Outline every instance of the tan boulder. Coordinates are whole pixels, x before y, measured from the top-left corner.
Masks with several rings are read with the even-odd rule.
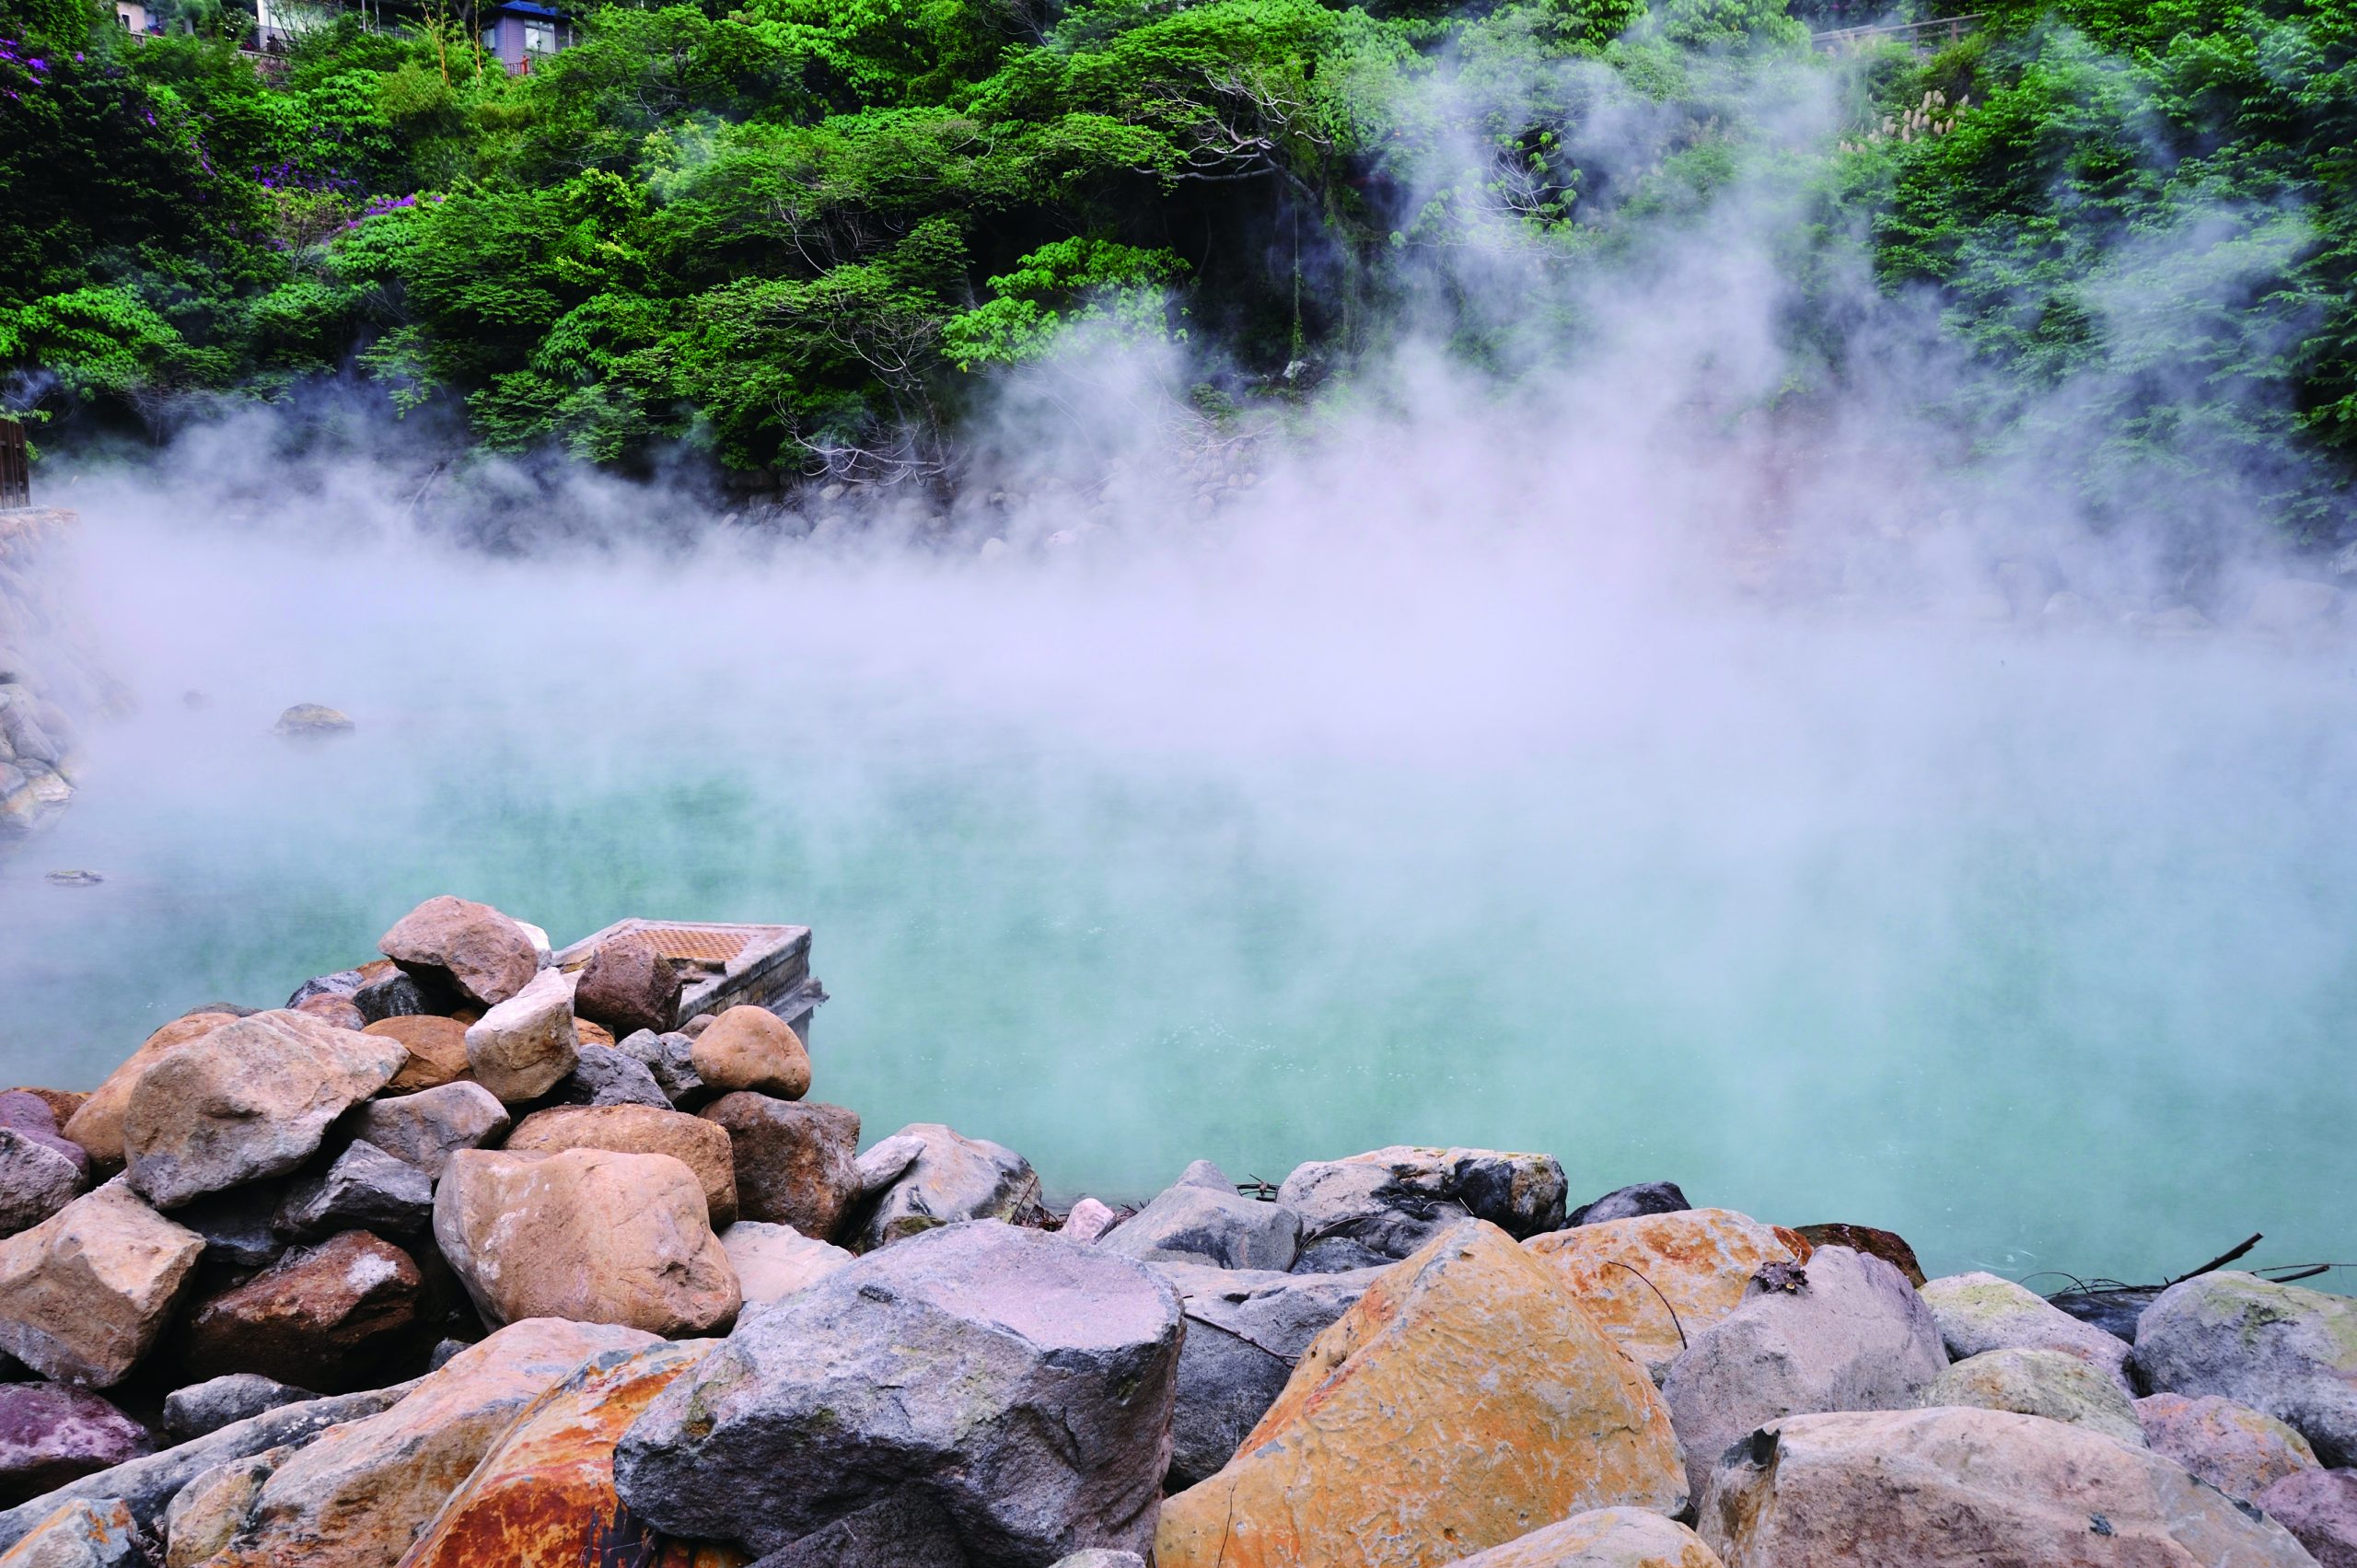
[[[387,1086],[388,1094],[407,1094],[465,1079],[470,1072],[466,1045],[467,1026],[454,1018],[433,1015],[411,1015],[385,1018],[366,1026],[364,1032],[397,1040],[409,1051],[408,1060]]]
[[[300,1444],[287,1444],[254,1455],[226,1460],[197,1474],[171,1496],[160,1523],[166,1544],[164,1568],[197,1568],[228,1545],[241,1527],[261,1489],[280,1465],[300,1449]]]
[[[95,1163],[109,1171],[120,1168],[123,1162],[122,1122],[133,1087],[145,1069],[162,1057],[237,1019],[236,1014],[201,1013],[176,1019],[157,1029],[68,1116],[63,1126],[64,1134],[85,1149]]]
[[[575,1568],[581,1564],[629,1563],[634,1568],[735,1568],[748,1560],[732,1546],[666,1538],[621,1507],[613,1481],[613,1452],[620,1436],[662,1389],[704,1357],[715,1341],[657,1344],[638,1352],[608,1352],[590,1357],[526,1410],[437,1515],[400,1568]]]
[[[843,1249],[804,1236],[787,1225],[743,1220],[728,1227],[719,1237],[738,1280],[744,1305],[749,1308],[790,1295],[851,1262],[854,1255]]]
[[[226,1024],[150,1064],[134,1086],[122,1125],[128,1179],[150,1201],[167,1209],[210,1192],[295,1169],[318,1149],[328,1127],[340,1114],[382,1089],[407,1059],[401,1043],[322,1023],[308,1015],[282,1010],[256,1015]]]
[[[526,1117],[503,1144],[508,1153],[553,1153],[571,1148],[602,1149],[624,1153],[669,1155],[688,1166],[702,1184],[712,1225],[716,1231],[736,1222],[738,1205],[729,1133],[714,1122],[687,1113],[636,1104],[548,1108]]]
[[[1982,1353],[1951,1365],[1923,1391],[1919,1402],[1925,1407],[1956,1406],[2014,1411],[2079,1425],[2138,1447],[2146,1443],[2134,1406],[2098,1369],[2066,1353],[2046,1349],[2011,1348]]]
[[[137,1527],[127,1504],[119,1498],[68,1501],[35,1526],[0,1558],[0,1568],[145,1568],[147,1560],[141,1548]]]
[[[426,900],[404,917],[380,939],[379,950],[430,990],[449,988],[487,1007],[502,1004],[524,989],[540,970],[540,955],[522,925],[489,906],[446,895]]]
[[[454,1357],[388,1411],[331,1429],[287,1457],[252,1493],[206,1568],[383,1568],[399,1561],[426,1525],[523,1410],[586,1359],[600,1353],[638,1351],[655,1342],[651,1335],[617,1326],[537,1319],[512,1324]]]
[[[2280,1525],[2249,1516],[2169,1460],[2075,1425],[2019,1413],[1964,1408],[1802,1415],[1769,1423],[1719,1462],[1699,1531],[1730,1568],[2313,1568],[2313,1560]]]
[[[1637,1508],[1617,1507],[1588,1511],[1462,1560],[1455,1568],[1724,1568],[1717,1555],[1689,1529],[1659,1514]]]
[[[1766,1263],[1805,1261],[1812,1249],[1795,1234],[1725,1209],[1699,1209],[1613,1220],[1537,1236],[1523,1244],[1580,1303],[1600,1328],[1658,1379],[1694,1334],[1725,1318],[1740,1305],[1754,1276]]]
[[[514,1104],[543,1096],[573,1070],[578,1060],[578,1039],[572,1009],[572,980],[559,970],[544,970],[514,995],[493,1006],[466,1030],[466,1051],[473,1078],[504,1103]]]
[[[705,1086],[717,1092],[753,1091],[788,1100],[799,1099],[811,1086],[811,1067],[804,1043],[789,1026],[764,1008],[740,1005],[723,1011],[691,1044],[691,1061]]]
[[[147,1353],[167,1324],[204,1248],[201,1236],[157,1214],[120,1177],[76,1200],[43,1223],[0,1242],[0,1349],[56,1381],[102,1388],[121,1381]]]
[[[2180,1464],[2197,1477],[2239,1501],[2255,1504],[2269,1487],[2289,1476],[2321,1468],[2312,1446],[2296,1430],[2270,1415],[2217,1396],[2189,1397],[2164,1392],[2136,1401],[2134,1408],[2145,1440],[2154,1451]]]
[[[1675,1513],[1686,1501],[1683,1462],[1665,1403],[1639,1367],[1601,1332],[1546,1268],[1486,1221],[1458,1223],[1377,1278],[1362,1298],[1313,1342],[1281,1394],[1224,1470],[1164,1503],[1155,1550],[1160,1568],[1316,1568],[1348,1562],[1376,1568],[1437,1568],[1585,1510],[1622,1504]]]
[[[668,1336],[723,1329],[737,1316],[741,1299],[736,1276],[710,1224],[703,1185],[686,1165],[670,1156],[577,1148],[543,1156],[470,1149],[452,1156],[435,1194],[435,1239],[487,1322],[503,1323],[540,1317],[625,1325]]]

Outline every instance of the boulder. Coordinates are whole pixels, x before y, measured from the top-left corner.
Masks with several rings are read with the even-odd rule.
[[[180,1442],[200,1437],[273,1410],[317,1399],[316,1393],[254,1374],[234,1373],[215,1377],[172,1391],[163,1402],[162,1423],[166,1433]]]
[[[1091,1549],[1066,1556],[1056,1562],[1052,1568],[1145,1568],[1144,1560],[1134,1552],[1104,1549]]]
[[[366,1024],[363,1032],[398,1041],[408,1053],[407,1060],[388,1085],[385,1093],[401,1096],[466,1079],[470,1072],[466,1047],[467,1027],[455,1018],[435,1015],[418,1014],[389,1016]]]
[[[0,1129],[12,1131],[67,1159],[85,1179],[91,1174],[91,1162],[87,1151],[62,1133],[62,1121],[71,1117],[84,1097],[64,1095],[54,1091],[14,1089],[0,1093]]]
[[[1762,1267],[1804,1261],[1811,1249],[1794,1235],[1726,1209],[1674,1211],[1594,1223],[1536,1237],[1524,1244],[1617,1343],[1641,1362],[1658,1381],[1693,1335],[1724,1318],[1740,1305]]]
[[[630,1564],[658,1568],[731,1568],[741,1560],[723,1547],[669,1540],[621,1507],[613,1484],[613,1451],[619,1437],[661,1391],[711,1352],[709,1341],[602,1352],[586,1359],[523,1411],[434,1518],[401,1562],[401,1568],[575,1568],[582,1564]]]
[[[2270,1282],[2241,1272],[2216,1272],[2171,1286],[2142,1315],[2133,1356],[2135,1367],[2153,1392],[2221,1396],[2272,1415],[2301,1433],[2328,1467],[2357,1467],[2357,1299]]]
[[[1700,1519],[1699,1532],[1731,1568],[2311,1568],[2305,1554],[2280,1526],[2253,1517],[2168,1460],[2078,1426],[2016,1413],[1961,1407],[1901,1411],[1823,1413],[1776,1420],[1734,1446],[1722,1461]]]
[[[106,1400],[87,1390],[52,1383],[0,1383],[0,1506],[13,1506],[80,1477],[107,1469],[152,1450],[149,1432]]]
[[[487,1323],[503,1324],[540,1317],[623,1325],[669,1336],[726,1328],[740,1309],[739,1289],[725,1250],[712,1231],[704,1185],[686,1165],[670,1156],[575,1147],[542,1156],[469,1149],[452,1156],[436,1192],[434,1229],[440,1249]]]
[[[308,703],[296,704],[284,711],[273,727],[276,734],[284,737],[301,738],[318,738],[350,733],[357,726],[345,713],[326,705]]]
[[[720,1240],[738,1281],[746,1309],[791,1295],[852,1262],[853,1255],[843,1249],[805,1236],[786,1225],[740,1219],[721,1234]]]
[[[385,971],[369,978],[353,993],[353,1000],[371,1025],[401,1016],[434,1015],[436,1003],[462,1000],[455,987],[438,985],[432,998],[414,978],[386,961]]]
[[[788,1100],[800,1099],[811,1084],[811,1066],[803,1041],[784,1021],[760,1006],[737,1005],[722,1012],[691,1044],[690,1056],[697,1074],[707,1088],[716,1092],[752,1091]]]
[[[598,1106],[633,1104],[668,1109],[672,1103],[644,1063],[612,1046],[583,1043],[579,1050],[575,1070],[556,1086],[550,1098],[559,1103]]]
[[[451,1155],[493,1142],[509,1128],[510,1116],[495,1097],[477,1083],[453,1083],[398,1098],[372,1101],[356,1113],[350,1124],[356,1136],[438,1180]]]
[[[581,970],[574,1004],[577,1016],[604,1026],[619,1036],[646,1029],[659,1034],[673,1028],[682,988],[679,971],[648,941],[625,937],[608,941],[594,949]]]
[[[2125,1369],[2130,1346],[2116,1337],[2064,1313],[2023,1286],[1985,1272],[1930,1280],[1919,1293],[1932,1311],[1950,1357],[1959,1360],[1994,1350],[2018,1348],[2053,1350],[2076,1356],[2099,1371],[2131,1399],[2135,1396]]]
[[[1039,1202],[1038,1176],[1021,1156],[993,1142],[967,1138],[942,1124],[912,1124],[893,1136],[912,1141],[912,1156],[888,1185],[863,1201],[845,1225],[853,1250],[868,1251],[955,1221],[977,1219],[1012,1220]],[[904,1144],[893,1157],[911,1148]]]
[[[1616,1507],[1587,1511],[1460,1561],[1455,1568],[1725,1568],[1717,1555],[1692,1531],[1657,1513],[1634,1508]]]
[[[1074,1202],[1063,1218],[1061,1233],[1069,1239],[1083,1242],[1097,1240],[1120,1217],[1113,1209],[1096,1198],[1085,1196]]]
[[[1361,1297],[1383,1270],[1309,1275],[1235,1270],[1191,1262],[1155,1262],[1155,1272],[1178,1294],[1186,1320],[1174,1404],[1171,1464],[1164,1490],[1176,1493],[1205,1480],[1226,1465],[1282,1392],[1310,1342]]]
[[[171,1499],[204,1472],[227,1462],[273,1451],[290,1452],[333,1425],[380,1412],[402,1397],[412,1385],[403,1384],[395,1388],[300,1402],[238,1422],[200,1437],[82,1479],[16,1508],[0,1511],[0,1551],[17,1541],[58,1505],[73,1501],[124,1500],[142,1530],[156,1530]]]
[[[180,1331],[180,1358],[189,1376],[200,1378],[246,1371],[290,1384],[299,1378],[338,1392],[371,1379],[389,1345],[416,1322],[422,1279],[417,1266],[405,1251],[365,1231],[350,1230],[314,1247],[291,1251],[261,1272],[196,1305]]]
[[[0,1127],[0,1237],[16,1234],[52,1217],[82,1192],[87,1181],[87,1158],[79,1164],[47,1142],[13,1128]]]
[[[1956,1363],[1940,1375],[1922,1395],[1922,1405],[1968,1407],[2013,1411],[2079,1425],[2137,1447],[2146,1444],[2134,1405],[2116,1385],[2084,1361],[2056,1350],[2014,1348],[1985,1352]]]
[[[976,1568],[1048,1562],[1080,1548],[1146,1549],[1168,1454],[1168,1424],[1180,1330],[1177,1299],[1143,1265],[1045,1234],[994,1224],[945,1226],[864,1258],[753,1317],[705,1361],[662,1393],[623,1437],[614,1461],[620,1493],[633,1513],[675,1534],[733,1540],[759,1552],[786,1546],[873,1506],[916,1502],[939,1510]],[[845,1549],[828,1560],[839,1568],[899,1568],[904,1558]]]
[[[954,1521],[943,1508],[920,1493],[902,1491],[830,1521],[827,1526],[761,1557],[753,1568],[974,1568]]]
[[[39,1524],[0,1559],[5,1568],[147,1568],[148,1562],[129,1507],[121,1498],[64,1503]]]
[[[1240,1195],[1225,1173],[1207,1160],[1190,1165],[1177,1182],[1134,1215],[1102,1237],[1098,1244],[1110,1250],[1142,1259],[1190,1259],[1226,1268],[1281,1272],[1291,1269],[1299,1250],[1300,1218],[1283,1203],[1265,1203]]]
[[[623,1153],[669,1155],[690,1167],[702,1184],[712,1226],[716,1230],[736,1222],[739,1206],[729,1133],[710,1121],[669,1109],[627,1105],[604,1107],[558,1107],[533,1112],[517,1124],[502,1147],[510,1154],[553,1153],[574,1148],[602,1149]]]
[[[433,1184],[422,1170],[363,1140],[356,1140],[337,1156],[324,1170],[295,1180],[273,1219],[276,1233],[296,1239],[311,1239],[346,1230],[366,1230],[401,1237],[421,1232],[431,1220]]]
[[[206,1244],[203,1260],[209,1269],[253,1270],[268,1267],[287,1250],[287,1241],[273,1226],[290,1182],[283,1179],[250,1184],[203,1196],[174,1211],[172,1220],[196,1233]]]
[[[1900,1236],[1886,1229],[1843,1223],[1829,1223],[1793,1227],[1794,1231],[1812,1248],[1832,1246],[1843,1247],[1890,1263],[1919,1291],[1927,1282],[1912,1247]]]
[[[1720,1321],[1691,1333],[1689,1347],[1672,1363],[1662,1386],[1686,1454],[1693,1493],[1706,1512],[1712,1505],[1705,1490],[1721,1454],[1762,1424],[1783,1416],[1837,1411],[1867,1411],[1911,1409],[1949,1364],[1930,1310],[1893,1266],[1846,1249],[1828,1248],[1813,1252],[1803,1271],[1771,1271],[1770,1283],[1755,1282],[1744,1302]]]
[[[710,1096],[692,1063],[692,1039],[682,1031],[656,1035],[649,1031],[638,1031],[619,1040],[616,1048],[644,1065],[661,1091],[673,1105],[688,1106],[700,1103]]]
[[[825,1241],[837,1231],[858,1190],[860,1112],[739,1089],[698,1110],[698,1118],[723,1133],[736,1177],[737,1215],[788,1226]]]
[[[332,995],[316,995],[289,1009],[318,1019],[333,1027],[357,1032],[363,1030],[369,1020],[349,997]]]
[[[581,1049],[599,1048],[613,1049],[616,1043],[614,1034],[601,1025],[581,1018],[576,1015],[575,1024],[577,1041]]]
[[[572,1008],[571,978],[552,969],[539,974],[514,995],[493,1006],[466,1030],[467,1057],[473,1078],[505,1104],[515,1104],[541,1097],[575,1070],[579,1054]]]
[[[2357,1469],[2305,1469],[2277,1481],[2259,1495],[2258,1505],[2305,1547],[2321,1568],[2357,1568]]]
[[[279,1463],[248,1494],[206,1568],[382,1568],[400,1560],[426,1524],[460,1486],[519,1413],[592,1355],[649,1347],[654,1337],[618,1326],[538,1319],[512,1324],[456,1356],[382,1412],[332,1427]]]
[[[860,1155],[855,1163],[860,1198],[872,1199],[898,1181],[926,1150],[928,1138],[912,1130],[905,1130],[882,1140]]]
[[[379,940],[378,948],[425,992],[452,991],[482,1006],[493,1007],[518,994],[540,972],[540,958],[528,935],[517,923],[486,905],[445,895],[426,900],[404,917]]]
[[[1562,1228],[1565,1185],[1561,1167],[1551,1156],[1481,1150],[1394,1146],[1333,1161],[1306,1163],[1294,1169],[1280,1188],[1279,1202],[1299,1214],[1305,1238],[1296,1267],[1305,1272],[1333,1272],[1379,1265],[1410,1256],[1435,1235],[1469,1216],[1483,1219],[1518,1238]]]
[[[1572,1227],[1653,1214],[1684,1212],[1693,1207],[1676,1182],[1654,1181],[1625,1186],[1569,1212],[1564,1224]]]
[[[400,1043],[323,1024],[298,1012],[264,1013],[225,1025],[150,1064],[132,1090],[122,1125],[129,1181],[158,1207],[168,1209],[203,1194],[295,1169],[318,1149],[331,1121],[383,1088],[407,1058]]]
[[[222,1010],[189,1015],[160,1027],[73,1112],[62,1129],[66,1137],[83,1149],[101,1171],[119,1169],[123,1162],[122,1121],[133,1087],[151,1064],[235,1020],[235,1016]]]
[[[1374,1281],[1361,1299],[1313,1342],[1281,1395],[1222,1471],[1165,1502],[1155,1548],[1158,1568],[1310,1568],[1329,1563],[1440,1565],[1588,1509],[1622,1504],[1675,1513],[1687,1502],[1683,1468],[1668,1410],[1650,1382],[1531,1256],[1487,1222],[1463,1221]]]
[[[2310,1444],[2290,1426],[2256,1410],[2213,1396],[2192,1398],[2165,1392],[2138,1400],[2133,1407],[2148,1446],[2238,1501],[2256,1504],[2260,1494],[2279,1480],[2320,1467]]]
[[[290,995],[284,1005],[287,1009],[300,1009],[305,1003],[321,996],[350,999],[368,977],[356,968],[314,977],[301,983]]]
[[[0,1348],[47,1377],[101,1388],[121,1381],[147,1353],[165,1326],[205,1245],[197,1235],[156,1213],[120,1178],[69,1203],[50,1220],[0,1242]]]

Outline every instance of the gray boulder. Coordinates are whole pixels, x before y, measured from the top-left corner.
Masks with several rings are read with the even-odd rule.
[[[1949,1365],[1932,1313],[1897,1269],[1881,1260],[1836,1247],[1813,1252],[1794,1289],[1755,1280],[1734,1313],[1693,1334],[1689,1346],[1672,1364],[1661,1388],[1685,1455],[1693,1496],[1708,1511],[1705,1490],[1724,1453],[1767,1423],[1785,1416],[1833,1411],[1896,1411],[1912,1408]]]
[[[615,1047],[582,1043],[574,1071],[558,1084],[549,1098],[553,1104],[597,1105],[641,1104],[668,1110],[673,1104],[644,1063]]]
[[[433,1184],[422,1170],[364,1140],[353,1143],[322,1172],[296,1179],[273,1220],[273,1230],[291,1238],[313,1239],[348,1229],[364,1229],[386,1236],[407,1236],[420,1233],[432,1218]]]
[[[424,1172],[430,1179],[438,1179],[450,1156],[460,1150],[481,1146],[506,1132],[511,1121],[507,1110],[491,1092],[471,1082],[454,1082],[408,1095],[371,1101],[349,1122],[356,1136]]]
[[[2165,1291],[2141,1318],[2132,1362],[2153,1392],[2221,1396],[2273,1416],[2303,1434],[2326,1467],[2357,1467],[2357,1300],[2266,1281],[2240,1272],[2218,1272],[2183,1282]]]
[[[696,1104],[711,1096],[692,1061],[692,1036],[676,1031],[659,1035],[648,1030],[637,1030],[620,1040],[617,1048],[646,1067],[658,1088],[671,1103],[683,1107]]]
[[[1280,1189],[1279,1202],[1299,1214],[1304,1237],[1296,1269],[1306,1272],[1329,1272],[1378,1265],[1404,1259],[1439,1232],[1469,1216],[1491,1222],[1518,1239],[1562,1227],[1565,1184],[1560,1164],[1550,1156],[1469,1149],[1394,1146],[1332,1161],[1305,1163],[1291,1172]]]
[[[1054,1564],[1052,1568],[1144,1568],[1144,1560],[1134,1552],[1101,1549],[1092,1549],[1065,1557]]]
[[[2070,1316],[2020,1284],[1991,1273],[1975,1272],[1928,1281],[1919,1292],[1937,1322],[1948,1355],[1958,1361],[2001,1349],[2055,1350],[2073,1356],[2097,1370],[2131,1400],[2135,1395],[2125,1370],[2130,1346],[2115,1335]]]
[[[2357,1469],[2309,1469],[2278,1480],[2260,1493],[2257,1503],[2266,1515],[2284,1527],[2323,1568],[2357,1568]]]
[[[59,1212],[85,1189],[87,1164],[79,1167],[70,1157],[47,1142],[13,1128],[0,1127],[0,1237],[10,1236],[39,1224]]]
[[[940,1506],[923,1494],[901,1493],[860,1509],[758,1560],[751,1568],[971,1568],[953,1520]]]
[[[755,1552],[773,1551],[880,1505],[929,1504],[946,1516],[972,1568],[1031,1568],[1088,1546],[1149,1551],[1168,1451],[1181,1319],[1177,1296],[1142,1264],[1043,1233],[983,1223],[936,1227],[862,1258],[742,1324],[711,1356],[670,1385],[624,1434],[614,1454],[616,1488],[632,1511],[670,1534],[735,1540]],[[842,1549],[835,1568],[901,1568],[902,1557]]]
[[[300,1009],[306,1003],[319,997],[351,998],[366,981],[359,969],[350,969],[307,980],[291,993],[284,1007],[290,1010]]]
[[[1040,1184],[1024,1157],[996,1143],[966,1137],[941,1124],[912,1124],[886,1141],[897,1160],[913,1143],[913,1153],[896,1177],[864,1200],[845,1223],[848,1243],[856,1251],[871,1250],[955,1221],[980,1219],[1013,1220],[1038,1203]],[[856,1169],[865,1190],[871,1169],[863,1162]]]
[[[168,1395],[162,1408],[162,1425],[167,1434],[181,1442],[200,1437],[229,1425],[291,1404],[317,1400],[316,1394],[253,1373],[231,1373],[180,1388]]]
[[[225,1266],[240,1270],[260,1270],[277,1260],[286,1250],[287,1242],[273,1226],[288,1184],[282,1180],[249,1184],[205,1196],[174,1212],[172,1218],[202,1237],[205,1245],[203,1260],[208,1267]]]
[[[447,1000],[439,995],[430,997],[415,978],[403,971],[397,970],[360,985],[352,994],[352,999],[367,1023],[374,1024],[389,1017],[423,1016],[437,1010],[435,1004]]]
[[[1920,1402],[1925,1407],[1952,1406],[2006,1411],[2080,1425],[2135,1447],[2147,1446],[2136,1408],[2119,1388],[2085,1362],[2058,1350],[2010,1348],[1981,1353],[1951,1365],[1925,1391]]]
[[[1677,1183],[1666,1180],[1631,1185],[1616,1190],[1571,1212],[1566,1218],[1567,1228],[1657,1214],[1687,1212],[1692,1207]]]
[[[1178,1294],[1186,1321],[1174,1402],[1171,1462],[1165,1491],[1174,1493],[1206,1479],[1225,1466],[1281,1393],[1308,1343],[1359,1300],[1382,1269],[1308,1275],[1227,1269],[1190,1262],[1155,1261],[1155,1272]]]
[[[1282,1203],[1266,1203],[1240,1195],[1225,1173],[1208,1160],[1190,1164],[1176,1184],[1157,1196],[1138,1214],[1103,1235],[1097,1243],[1110,1250],[1144,1260],[1190,1259],[1229,1269],[1289,1271],[1297,1256],[1301,1225],[1298,1214]]]

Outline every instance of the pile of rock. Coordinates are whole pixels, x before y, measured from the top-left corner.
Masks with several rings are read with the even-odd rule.
[[[0,1389],[1,1568],[652,1564],[778,1568],[1743,1568],[1797,1565],[2357,1563],[2357,1302],[2237,1273],[2207,1274],[2161,1293],[2121,1339],[1989,1274],[1925,1281],[1899,1238],[1861,1226],[1779,1227],[1647,1183],[1567,1211],[1562,1166],[1547,1156],[1404,1146],[1299,1167],[1267,1202],[1202,1161],[1134,1211],[1086,1199],[1058,1215],[1015,1152],[927,1123],[861,1147],[856,1113],[809,1100],[811,1057],[794,1029],[757,1007],[680,1020],[679,977],[656,951],[621,940],[568,973],[534,930],[479,904],[435,899],[386,934],[383,961],[306,983],[282,1010],[207,1009],[162,1028],[92,1095],[0,1095],[0,1344],[18,1364]]]

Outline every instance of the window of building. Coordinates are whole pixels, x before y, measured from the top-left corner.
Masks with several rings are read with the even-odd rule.
[[[526,22],[524,29],[524,46],[528,54],[549,54],[558,51],[553,26],[540,23]]]

